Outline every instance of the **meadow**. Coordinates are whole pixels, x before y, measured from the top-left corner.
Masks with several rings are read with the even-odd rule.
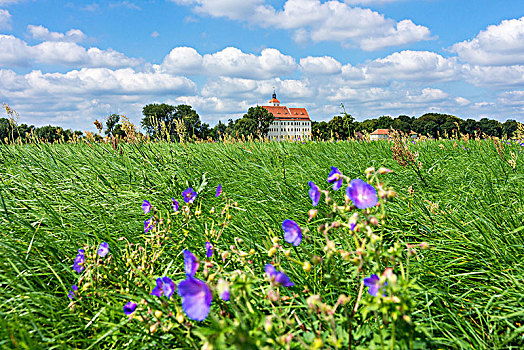
[[[495,145],[492,140],[428,140],[405,144],[420,155],[421,169],[400,166],[393,158],[390,141],[181,143],[153,142],[121,143],[116,149],[105,143],[0,145],[0,347],[20,349],[117,349],[121,348],[256,349],[369,349],[522,349],[524,345],[524,178],[523,145],[514,141]],[[178,283],[196,280],[209,284],[213,302],[203,322],[195,320],[182,305]],[[379,191],[379,205],[359,210],[343,197],[347,181],[358,178],[366,180]],[[282,226],[285,219],[294,221],[301,227],[301,240],[290,245]],[[336,192],[327,180],[335,166],[345,177],[343,186]],[[312,206],[310,180],[323,191],[317,206]],[[192,187],[198,196],[187,204],[183,192]],[[375,274],[378,293],[362,280]],[[200,260],[200,266],[183,254],[185,248]],[[110,247],[107,255],[98,252],[103,241]],[[151,295],[159,284],[164,295]],[[145,199],[151,204],[150,212],[142,207]],[[212,245],[212,253],[204,247],[207,241]],[[276,268],[268,272],[267,263]]]

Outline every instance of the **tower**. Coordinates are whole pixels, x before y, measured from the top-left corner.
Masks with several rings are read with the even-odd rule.
[[[280,106],[280,101],[277,99],[275,89],[273,92],[272,98],[268,103],[272,106]]]

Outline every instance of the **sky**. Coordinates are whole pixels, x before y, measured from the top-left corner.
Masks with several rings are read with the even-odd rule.
[[[400,115],[419,116],[427,112],[449,113],[462,118],[524,121],[524,7],[521,0],[205,0],[81,1],[54,0],[0,0],[0,102],[6,102],[20,114],[19,122],[39,126],[51,124],[73,129],[93,131],[95,118],[103,122],[111,113],[125,115],[136,124],[140,123],[142,107],[150,103],[190,104],[209,125],[241,117],[251,106],[266,105],[275,89],[282,106],[307,108],[312,120],[328,120],[343,111],[341,105],[359,121],[384,115],[396,116]]]

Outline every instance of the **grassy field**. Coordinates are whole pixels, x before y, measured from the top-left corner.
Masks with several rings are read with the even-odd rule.
[[[320,338],[325,348],[348,348],[348,331],[339,318],[333,319],[339,343],[330,343],[330,336],[304,305],[309,294],[320,294],[326,302],[336,303],[340,287],[350,299],[346,309],[338,308],[343,317],[352,308],[358,293],[359,277],[339,263],[307,272],[279,251],[279,262],[296,286],[280,292],[303,303],[289,303],[271,328],[266,322],[274,307],[265,298],[263,267],[273,259],[267,255],[274,236],[282,238],[282,220],[293,219],[312,236],[289,255],[304,259],[312,252],[323,252],[317,244],[317,227],[330,218],[307,221],[311,204],[308,181],[328,189],[326,179],[332,165],[351,178],[363,178],[367,167],[385,167],[395,171],[381,177],[399,196],[386,204],[386,217],[381,229],[385,243],[416,244],[427,241],[430,249],[418,251],[409,261],[409,276],[417,286],[410,289],[412,325],[417,329],[409,348],[518,349],[524,348],[524,176],[523,147],[516,143],[504,144],[503,160],[491,141],[422,141],[409,147],[419,152],[425,186],[413,170],[401,167],[393,160],[389,142],[232,143],[180,144],[164,143],[122,144],[117,152],[107,144],[60,144],[0,145],[0,348],[40,349],[101,348],[201,348],[216,332],[223,343],[240,348],[321,348]],[[178,295],[160,305],[150,293],[156,277],[169,276],[178,282],[184,278],[182,250],[186,248],[204,258],[204,242],[213,236],[211,224],[220,232],[220,239],[212,243],[217,251],[246,251],[251,257],[247,263],[241,253],[224,269],[258,273],[262,278],[236,281],[230,304],[214,299],[209,318],[204,322],[182,321]],[[71,267],[78,248],[95,246],[108,241],[113,260],[95,270],[86,268],[81,278]],[[189,186],[200,190],[194,209],[202,212],[186,220],[172,214],[171,197],[182,201],[181,193]],[[355,319],[353,347],[365,349],[380,343],[373,340],[380,326],[360,316]],[[163,223],[171,220],[160,237],[144,235],[144,220],[149,218],[140,207],[144,199],[151,201]],[[121,306],[131,299],[143,306],[144,322],[124,316]],[[80,294],[72,301],[66,295],[74,283],[79,284]],[[514,168],[508,164],[512,151],[518,158]],[[318,211],[328,213],[330,208],[321,200]],[[223,196],[215,198],[216,185],[222,184]],[[218,214],[224,207],[231,219]],[[400,348],[400,344],[387,343],[387,348]],[[363,295],[362,307],[367,305],[368,295]],[[137,268],[146,259],[146,269]],[[155,314],[155,309],[163,310],[163,315]],[[266,339],[262,345],[255,339]]]

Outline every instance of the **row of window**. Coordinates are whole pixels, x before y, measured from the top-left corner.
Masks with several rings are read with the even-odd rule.
[[[282,124],[280,125],[301,125],[306,126],[304,125],[309,125],[309,122],[281,122]],[[279,125],[279,122],[277,121],[273,123],[276,125]]]
[[[269,132],[288,132],[292,131],[299,132],[307,132],[311,131],[307,128],[281,128],[271,128],[270,127]]]

